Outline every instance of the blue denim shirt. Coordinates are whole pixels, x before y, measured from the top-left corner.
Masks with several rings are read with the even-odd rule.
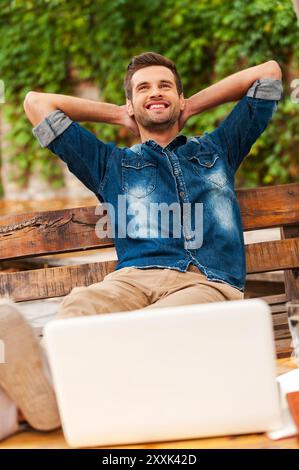
[[[115,211],[109,215],[115,223],[113,233],[118,259],[116,268],[133,267],[142,269],[158,267],[186,271],[190,263],[196,265],[209,280],[227,283],[243,292],[244,288],[246,269],[242,222],[234,187],[236,171],[254,143],[267,126],[282,94],[281,80],[263,79],[255,82],[244,97],[236,104],[232,111],[214,131],[190,138],[180,134],[164,148],[152,140],[129,147],[120,148],[113,143],[105,143],[59,110],[54,111],[32,130],[41,145],[48,148],[65,162],[70,170],[92,191],[102,203],[108,203]],[[164,237],[158,220],[154,237],[152,230],[141,230],[149,214],[143,211],[154,204],[166,203],[167,207],[174,203],[181,208],[190,207],[191,224],[184,224],[184,214],[180,222],[182,229],[181,234],[172,237],[174,230],[174,218],[170,221],[169,230],[170,237]],[[195,204],[200,202],[198,216],[201,221],[201,243],[195,242]],[[137,229],[123,232],[124,224],[133,219]],[[127,211],[127,221],[123,221],[120,209]],[[144,208],[138,215],[138,206]],[[129,206],[134,208],[128,213]],[[121,209],[119,196],[123,196],[121,200]]]

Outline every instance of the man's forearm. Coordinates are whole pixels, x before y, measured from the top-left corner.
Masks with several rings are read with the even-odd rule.
[[[99,102],[75,97],[64,95],[47,93],[29,92],[26,96],[24,103],[24,108],[27,115],[32,124],[35,126],[44,119],[47,115],[56,110],[59,109],[67,115],[71,119],[77,121],[85,121],[102,122],[112,124],[121,124],[121,112],[119,106],[112,104]]]
[[[204,111],[224,103],[238,100],[243,97],[254,82],[259,79],[266,78],[281,79],[281,71],[279,65],[274,61],[268,61],[268,62],[246,69],[229,76],[215,84],[195,94],[185,101],[187,102],[189,118]]]

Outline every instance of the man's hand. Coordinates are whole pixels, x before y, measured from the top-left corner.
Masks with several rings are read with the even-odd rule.
[[[185,99],[185,107],[183,111],[181,113],[179,119],[179,130],[184,129],[182,128],[186,125],[185,124],[191,115],[190,111],[189,100],[187,99]]]
[[[119,106],[120,112],[120,119],[118,123],[118,124],[123,126],[126,128],[137,137],[140,137],[140,134],[138,126],[134,117],[130,117],[127,111],[127,109],[126,105],[121,105],[123,106]]]

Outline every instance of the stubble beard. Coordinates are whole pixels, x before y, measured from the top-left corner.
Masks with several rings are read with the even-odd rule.
[[[180,110],[174,108],[169,116],[160,121],[152,119],[147,115],[146,116],[146,111],[142,112],[139,112],[135,110],[135,114],[134,114],[136,122],[144,128],[148,130],[156,133],[160,131],[162,132],[170,128],[178,121],[180,114]]]

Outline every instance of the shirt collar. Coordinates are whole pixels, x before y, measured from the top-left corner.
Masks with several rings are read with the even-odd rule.
[[[171,150],[182,145],[186,144],[187,140],[187,138],[185,135],[181,134],[179,134],[165,147],[164,148],[159,145],[158,143],[151,139],[144,142],[143,143],[142,145],[147,145],[155,149],[160,151],[164,149],[168,149]]]

